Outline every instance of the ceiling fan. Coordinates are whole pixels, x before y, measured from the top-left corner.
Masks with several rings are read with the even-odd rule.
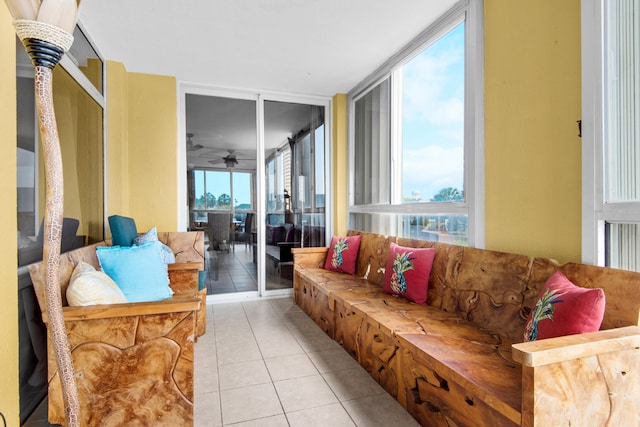
[[[245,161],[254,160],[256,159],[243,158],[241,159],[237,158],[237,153],[232,150],[228,150],[228,154],[225,156],[212,156],[216,158],[207,161],[213,165],[224,164],[228,168],[235,168],[241,161]],[[209,154],[203,153],[199,157],[213,157]]]
[[[187,150],[190,151],[196,151],[201,149],[205,147],[204,146],[200,144],[194,144],[191,138],[195,135],[192,133],[188,133],[186,134],[187,138]]]

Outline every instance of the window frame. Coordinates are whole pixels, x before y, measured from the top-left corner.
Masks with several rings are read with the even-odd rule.
[[[457,3],[391,58],[348,93],[348,122],[349,140],[348,144],[349,184],[347,215],[360,213],[407,215],[462,214],[468,216],[468,241],[470,246],[482,248],[485,244],[484,159],[484,2],[480,0],[464,0]],[[464,180],[465,202],[440,202],[402,203],[400,162],[402,157],[400,146],[402,110],[401,101],[402,67],[443,35],[450,31],[463,22],[465,23],[464,76],[465,80],[464,133]],[[359,205],[354,204],[355,192],[355,102],[387,78],[390,78],[391,90],[391,203]]]
[[[581,130],[582,138],[582,263],[605,266],[607,253],[606,242],[606,223],[638,223],[640,216],[640,202],[607,202],[605,191],[605,152],[604,95],[605,87],[603,68],[604,64],[603,17],[604,0],[582,0],[581,4],[582,110]]]

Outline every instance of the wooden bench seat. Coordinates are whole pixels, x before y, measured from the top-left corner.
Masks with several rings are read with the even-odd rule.
[[[323,330],[336,341],[423,426],[640,425],[640,273],[570,263],[561,265],[547,259],[350,231],[349,235],[359,234],[362,238],[354,276],[323,270],[327,248],[294,249],[294,296],[296,303]],[[604,288],[606,299],[605,317],[599,332],[521,343],[524,325],[543,284],[555,271],[560,271],[579,286]],[[420,305],[382,293],[381,285],[390,241],[409,247],[434,247],[436,253],[429,280],[427,305]]]

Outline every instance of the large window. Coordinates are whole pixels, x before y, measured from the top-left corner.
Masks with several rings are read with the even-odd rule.
[[[482,55],[481,2],[469,2],[457,6],[389,61],[390,65],[350,92],[351,110],[351,154],[352,176],[348,227],[358,229],[406,237],[465,245],[482,246],[484,242],[482,220],[483,203],[482,148],[481,131],[477,129],[482,113],[481,95]]]
[[[640,271],[640,53],[640,7],[637,0],[583,0],[583,203],[583,261],[618,268]]]
[[[193,210],[196,215],[195,221],[200,222],[206,222],[207,211],[228,211],[241,212],[245,213],[254,210],[252,199],[252,173],[244,172],[222,171],[199,169],[193,170],[194,205]]]

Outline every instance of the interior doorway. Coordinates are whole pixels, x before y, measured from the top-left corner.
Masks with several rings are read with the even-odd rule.
[[[303,246],[325,246],[328,233],[326,215],[330,198],[328,192],[328,127],[325,114],[329,111],[329,100],[312,100],[270,96],[268,100],[260,94],[235,93],[222,90],[184,87],[183,91],[184,123],[180,132],[184,133],[185,197],[188,202],[184,218],[188,228],[206,231],[207,287],[209,298],[221,300],[292,293],[293,266],[291,248]]]

